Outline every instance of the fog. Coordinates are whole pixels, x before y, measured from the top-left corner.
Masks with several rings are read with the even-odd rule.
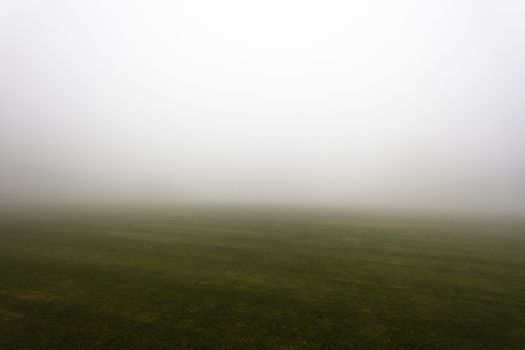
[[[525,3],[521,1],[452,0],[448,1],[203,1],[48,1],[0,0],[0,202],[7,204],[24,201],[107,201],[325,206],[400,209],[525,215]]]

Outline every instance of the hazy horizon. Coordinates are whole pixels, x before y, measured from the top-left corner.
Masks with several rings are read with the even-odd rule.
[[[7,205],[23,201],[88,202],[100,201],[321,206],[525,215],[525,3],[518,1],[325,1],[221,1],[134,2],[124,1],[0,1],[0,204]]]

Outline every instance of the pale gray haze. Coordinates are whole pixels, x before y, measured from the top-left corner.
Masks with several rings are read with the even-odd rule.
[[[83,200],[271,204],[406,209],[427,209],[525,215],[525,2],[520,0],[308,1],[300,0],[226,1],[0,0],[0,197],[3,204],[27,200]]]

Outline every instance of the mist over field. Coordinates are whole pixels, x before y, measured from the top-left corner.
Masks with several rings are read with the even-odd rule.
[[[211,0],[0,0],[0,349],[47,349],[314,350],[432,350],[525,349],[525,1],[453,0],[316,0],[215,1]]]
[[[244,1],[4,1],[0,1],[0,200],[3,205],[28,202],[130,202],[325,206],[525,215],[525,4],[521,1],[287,1],[248,2]]]

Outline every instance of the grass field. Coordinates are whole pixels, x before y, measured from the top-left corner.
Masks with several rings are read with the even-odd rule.
[[[105,214],[20,216],[4,215],[0,222],[0,349],[448,349],[525,349],[525,231],[517,225],[465,225],[434,222],[321,215],[217,212],[185,213],[174,210],[136,214],[112,213]]]

